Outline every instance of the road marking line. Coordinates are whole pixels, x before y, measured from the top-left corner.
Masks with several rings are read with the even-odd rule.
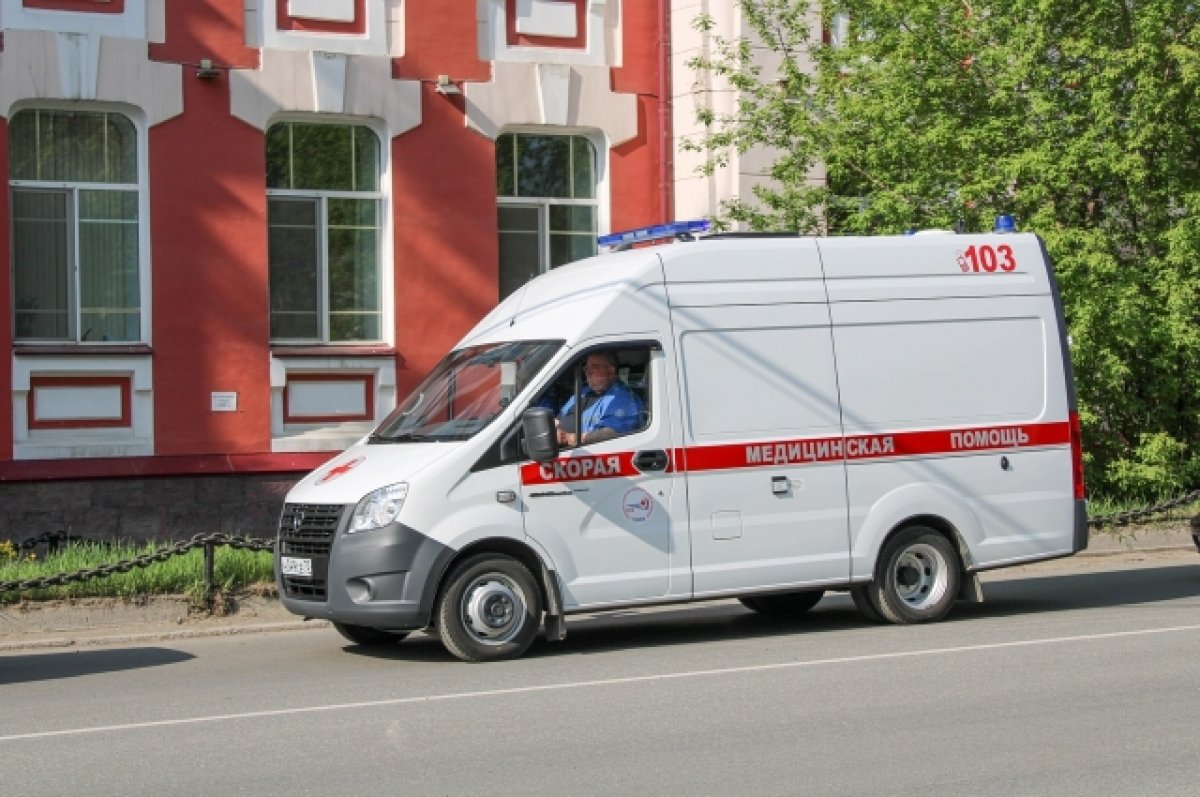
[[[790,662],[709,669],[498,689],[378,700],[163,720],[37,732],[0,736],[0,743],[15,741],[210,723],[247,719],[276,717],[355,709],[438,702],[630,684],[794,669],[835,664],[846,664],[1054,644],[1061,644],[1194,631],[1200,631],[1200,624],[1042,639],[1019,640],[1005,642]]]

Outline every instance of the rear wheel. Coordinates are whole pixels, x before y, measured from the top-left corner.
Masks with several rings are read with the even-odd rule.
[[[797,615],[805,613],[817,605],[824,594],[824,590],[809,590],[798,592],[740,597],[738,600],[746,607],[759,613],[773,615]]]
[[[333,627],[342,637],[355,644],[365,646],[378,646],[398,643],[407,636],[407,632],[393,632],[371,627],[333,622]]]
[[[461,660],[474,662],[517,658],[528,649],[537,634],[542,614],[542,602],[539,588],[528,568],[517,560],[502,555],[484,554],[463,561],[450,575],[438,604],[437,625],[439,636],[449,652]]]
[[[945,537],[927,527],[911,526],[896,533],[887,543],[881,552],[875,580],[865,588],[869,602],[885,620],[899,625],[935,621],[944,617],[949,611],[958,593],[961,574],[961,565],[955,549]]]

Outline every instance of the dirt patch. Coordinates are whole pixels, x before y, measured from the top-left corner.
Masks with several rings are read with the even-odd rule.
[[[85,598],[72,600],[26,601],[0,609],[0,636],[20,634],[112,628],[130,625],[175,623],[182,624],[188,621],[191,607],[188,598],[180,596],[148,596],[133,602],[118,598]]]
[[[211,609],[207,610],[185,595],[148,596],[135,600],[116,598],[87,598],[68,600],[26,601],[0,608],[0,640],[35,637],[102,635],[114,632],[150,632],[292,622],[301,619],[286,611],[277,598],[272,585],[231,593],[219,593],[214,596]]]

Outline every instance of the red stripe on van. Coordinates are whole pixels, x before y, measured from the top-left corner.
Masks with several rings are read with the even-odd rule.
[[[627,451],[617,453],[598,455],[581,455],[562,457],[547,463],[528,462],[520,467],[521,484],[530,485],[636,476],[639,472],[633,465],[634,452]]]
[[[844,460],[848,463],[886,459],[1008,450],[1071,444],[1070,422],[1059,422],[853,435],[842,437],[817,437],[681,448],[674,451],[674,469],[691,472],[732,469],[810,465]],[[567,456],[546,464],[530,463],[521,466],[521,481],[525,485],[633,476],[639,472],[633,465],[633,452],[615,454]]]

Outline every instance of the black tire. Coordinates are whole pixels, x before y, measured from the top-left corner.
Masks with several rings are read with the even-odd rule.
[[[851,588],[850,594],[856,608],[867,620],[877,623],[882,623],[886,620],[875,605],[871,602],[869,585],[865,585]]]
[[[539,629],[542,613],[542,597],[536,581],[526,566],[511,557],[493,554],[482,554],[466,560],[454,568],[447,580],[437,606],[437,628],[442,643],[451,654],[464,661],[475,662],[509,659],[522,655],[532,643]]]
[[[949,612],[958,594],[961,577],[961,562],[953,545],[942,535],[927,527],[911,526],[896,532],[887,542],[881,552],[874,580],[865,588],[870,605],[877,609],[884,620],[896,624],[912,624],[940,620]]]
[[[762,614],[779,616],[786,615],[800,615],[807,612],[817,605],[823,596],[824,590],[819,589],[787,593],[740,597],[738,600],[747,608]]]
[[[401,641],[407,636],[407,632],[393,632],[366,626],[339,623],[332,622],[334,629],[347,640],[355,644],[363,646],[378,646],[395,644]]]

